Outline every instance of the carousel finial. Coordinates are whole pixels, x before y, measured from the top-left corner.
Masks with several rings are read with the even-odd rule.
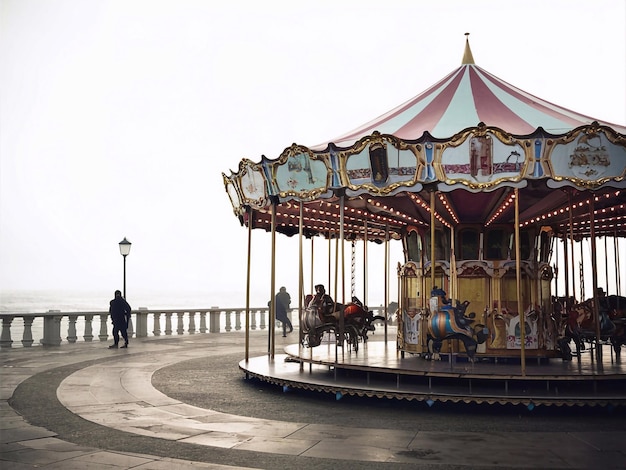
[[[471,33],[465,33],[466,39],[466,44],[464,53],[462,61],[462,65],[466,65],[470,64],[473,65],[475,64],[471,50],[469,44],[469,34]]]

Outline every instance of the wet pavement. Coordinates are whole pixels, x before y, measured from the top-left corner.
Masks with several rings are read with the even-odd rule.
[[[238,332],[133,340],[128,350],[108,350],[106,343],[76,343],[54,348],[17,348],[0,352],[1,369],[0,398],[0,468],[126,469],[231,468],[370,469],[420,468],[429,469],[512,468],[521,469],[626,469],[626,414],[623,409],[584,409],[568,408],[530,409],[488,405],[439,404],[431,408],[422,402],[353,397],[340,399],[312,392],[286,390],[253,379],[247,380],[237,366],[244,354],[244,333]],[[267,332],[251,331],[251,356],[263,356],[267,346]],[[285,338],[277,337],[277,353],[296,339],[295,334]]]

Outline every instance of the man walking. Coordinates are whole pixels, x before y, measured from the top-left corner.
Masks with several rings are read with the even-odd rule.
[[[120,333],[126,343],[120,348],[127,348],[129,342],[127,332],[128,324],[131,317],[131,307],[122,296],[121,291],[116,290],[114,299],[110,301],[110,306],[109,311],[113,325],[113,332],[114,344],[108,347],[112,349],[118,348],[119,338]]]
[[[275,305],[276,313],[276,319],[282,323],[283,337],[286,337],[287,332],[287,328],[289,328],[289,333],[293,332],[293,327],[291,322],[288,317],[288,313],[290,306],[291,301],[290,294],[287,292],[285,287],[281,287],[278,293],[275,298],[276,306]]]

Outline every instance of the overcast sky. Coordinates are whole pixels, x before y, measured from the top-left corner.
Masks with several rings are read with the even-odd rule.
[[[225,1],[159,0],[0,0],[0,289],[65,289],[75,291],[121,288],[122,261],[117,244],[126,236],[133,244],[127,263],[128,291],[203,292],[217,306],[221,296],[236,297],[244,304],[247,232],[234,217],[220,174],[236,170],[241,159],[275,158],[292,143],[314,146],[361,125],[425,90],[461,64],[467,31],[476,64],[502,79],[548,101],[609,122],[626,125],[626,3],[622,0],[427,1],[409,0]],[[253,237],[253,271],[258,302],[269,289],[269,236],[255,233]],[[297,294],[297,239],[281,239],[278,282]],[[381,292],[379,277],[371,276],[371,291]],[[392,251],[392,265],[402,260]]]

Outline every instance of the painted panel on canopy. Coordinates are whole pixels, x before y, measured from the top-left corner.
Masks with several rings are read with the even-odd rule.
[[[503,181],[519,181],[525,172],[529,160],[523,147],[522,142],[494,129],[479,128],[475,130],[466,132],[449,142],[436,147],[441,148],[440,157],[436,159],[434,165],[441,180],[449,182],[460,182],[471,187],[479,187],[483,188],[494,186]]]
[[[273,182],[281,198],[291,196],[305,200],[312,199],[327,191],[329,184],[329,177],[332,173],[329,169],[327,161],[328,155],[324,154],[315,154],[305,147],[301,146],[293,146],[285,150],[272,169]]]
[[[229,197],[233,210],[236,215],[240,215],[241,211],[241,199],[237,189],[235,181],[232,179],[227,177],[223,173],[223,178],[227,193]]]
[[[552,175],[555,180],[568,179],[582,186],[597,186],[611,179],[623,179],[626,174],[626,138],[613,132],[607,128],[588,126],[576,130],[561,139],[548,140],[546,152],[549,167],[552,169]]]
[[[362,188],[378,194],[388,192],[400,186],[413,186],[417,180],[418,170],[424,165],[420,163],[419,153],[421,146],[410,145],[391,136],[382,136],[376,133],[363,139],[355,145],[354,150],[343,152],[340,155],[344,170],[344,182],[351,190]]]
[[[243,197],[242,203],[255,207],[263,207],[267,205],[268,199],[267,190],[261,166],[250,161],[245,160],[241,162],[239,174],[240,182],[239,186]]]

